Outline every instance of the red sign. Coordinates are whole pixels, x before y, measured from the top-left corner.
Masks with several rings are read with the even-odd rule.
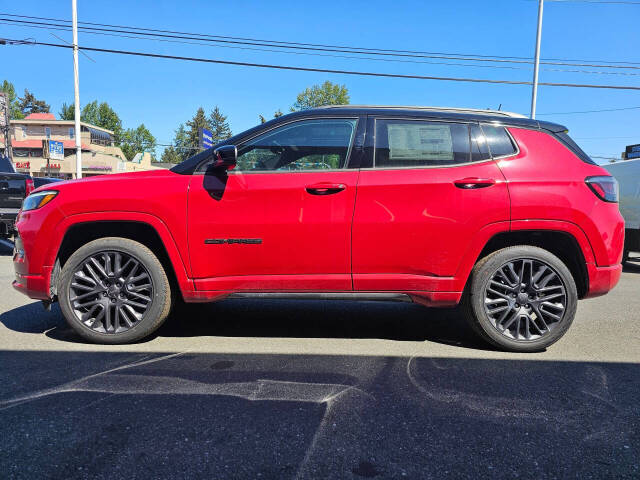
[[[16,168],[27,169],[31,168],[30,167],[30,162],[26,161],[28,162],[16,162],[15,164]]]
[[[59,169],[61,168],[61,164],[59,163],[50,163],[49,166],[51,168]]]

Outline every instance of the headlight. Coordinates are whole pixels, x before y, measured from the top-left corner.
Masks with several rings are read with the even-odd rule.
[[[37,209],[45,205],[55,198],[59,191],[53,190],[44,190],[31,194],[23,201],[22,210],[23,212]]]

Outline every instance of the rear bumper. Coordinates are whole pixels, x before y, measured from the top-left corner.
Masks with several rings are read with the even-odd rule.
[[[606,294],[608,292],[616,286],[620,278],[622,270],[622,265],[618,264],[613,266],[605,267],[598,267],[593,264],[587,264],[587,269],[589,277],[589,288],[584,298],[591,298]]]

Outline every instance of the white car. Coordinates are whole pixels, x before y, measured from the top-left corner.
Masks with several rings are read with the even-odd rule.
[[[628,260],[630,252],[640,252],[640,159],[626,160],[602,166],[607,170],[616,178],[619,184],[620,194],[619,206],[622,215],[625,221],[625,246],[624,250],[623,263]]]

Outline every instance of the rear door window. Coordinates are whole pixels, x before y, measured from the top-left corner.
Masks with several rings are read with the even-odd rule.
[[[488,146],[490,152],[493,158],[512,155],[517,153],[517,149],[510,136],[504,127],[492,125],[483,124],[482,127]]]
[[[489,151],[487,141],[481,128],[477,125],[471,125],[470,128],[471,152],[471,162],[486,160],[490,158],[490,154]]]
[[[378,168],[401,167],[416,167],[461,164],[470,162],[470,147],[469,128],[467,124],[411,120],[376,119],[375,126],[375,143],[374,166]]]

